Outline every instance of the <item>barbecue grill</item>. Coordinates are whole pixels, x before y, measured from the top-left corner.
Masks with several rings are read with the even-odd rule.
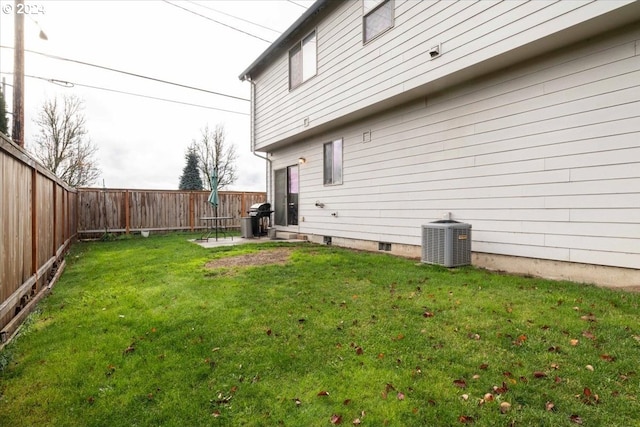
[[[253,236],[262,236],[267,234],[267,230],[271,225],[271,214],[272,212],[270,203],[257,203],[252,205],[247,213],[251,219],[251,227]]]

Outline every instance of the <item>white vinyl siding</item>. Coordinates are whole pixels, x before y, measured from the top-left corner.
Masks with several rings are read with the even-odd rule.
[[[273,152],[273,165],[303,156],[308,160],[300,169],[300,216],[306,219],[299,224],[301,233],[415,245],[420,245],[420,225],[442,218],[443,213],[451,212],[454,219],[473,225],[473,250],[481,252],[640,269],[640,80],[640,28],[635,26],[609,34],[445,91],[427,98],[421,97],[377,115],[344,125]],[[343,135],[344,183],[339,186],[323,186],[323,143]],[[363,143],[363,132],[370,132],[371,140]],[[326,209],[315,208],[314,201],[324,202]]]
[[[298,133],[311,131],[333,121],[370,109],[391,99],[405,101],[410,93],[428,94],[430,85],[457,76],[453,83],[459,83],[475,76],[463,74],[470,68],[477,67],[476,73],[505,67],[505,55],[512,55],[512,60],[541,51],[545,46],[537,40],[564,30],[583,23],[626,5],[625,1],[565,1],[501,2],[488,0],[476,1],[410,1],[394,0],[394,26],[389,35],[362,45],[363,4],[358,1],[340,3],[324,20],[313,24],[322,37],[317,40],[317,75],[294,91],[288,91],[288,52],[273,58],[271,65],[255,77],[257,93],[256,149],[268,149],[271,144],[295,140]],[[442,56],[433,62],[425,51],[433,44],[441,44]],[[553,43],[566,42],[567,37],[557,37]],[[600,31],[602,21],[590,31]]]

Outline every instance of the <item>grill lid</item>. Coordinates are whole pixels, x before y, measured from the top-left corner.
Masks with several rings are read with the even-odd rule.
[[[266,212],[270,211],[270,203],[258,203],[251,205],[250,210],[251,211],[256,212],[254,211],[262,212]]]

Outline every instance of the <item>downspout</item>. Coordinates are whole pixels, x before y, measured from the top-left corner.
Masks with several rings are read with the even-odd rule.
[[[265,165],[266,171],[266,186],[265,191],[267,199],[269,203],[271,193],[270,191],[270,184],[272,168],[272,160],[255,152],[255,104],[256,106],[255,97],[255,91],[256,93],[255,83],[249,75],[245,75],[243,79],[247,81],[251,84],[250,109],[250,141],[251,151],[253,155],[266,161]]]

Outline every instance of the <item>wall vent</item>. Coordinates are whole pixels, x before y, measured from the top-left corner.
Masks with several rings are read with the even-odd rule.
[[[471,264],[471,225],[449,220],[442,220],[427,224],[422,226],[422,257],[421,261],[424,263],[441,265],[447,267],[453,267]]]
[[[323,243],[327,245],[331,245],[332,243],[332,237],[330,236],[323,236]]]
[[[391,243],[385,242],[379,242],[378,245],[378,250],[383,251],[390,251],[392,250],[392,246]]]

